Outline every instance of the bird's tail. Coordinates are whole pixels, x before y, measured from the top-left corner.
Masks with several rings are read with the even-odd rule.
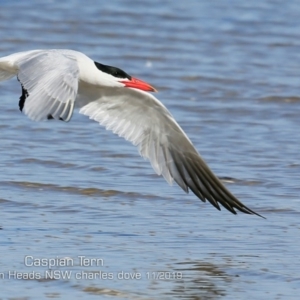
[[[17,75],[17,70],[13,65],[12,67],[11,61],[7,59],[9,57],[2,57],[4,58],[0,58],[0,82],[3,81],[7,80]]]

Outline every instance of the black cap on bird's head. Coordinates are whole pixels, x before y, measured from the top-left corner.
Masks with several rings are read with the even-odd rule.
[[[156,89],[149,84],[141,80],[131,76],[124,71],[119,68],[102,64],[97,62],[94,62],[97,68],[101,71],[122,80],[118,80],[119,82],[124,84],[125,87],[127,87],[139,89],[145,91],[156,92]]]

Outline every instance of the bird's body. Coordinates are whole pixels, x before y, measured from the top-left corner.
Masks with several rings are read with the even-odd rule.
[[[259,215],[240,202],[236,197],[232,195],[212,172],[200,156],[187,136],[164,105],[149,92],[156,91],[152,86],[128,74],[120,69],[95,62],[84,54],[73,50],[54,49],[52,50],[35,50],[13,54],[0,59],[0,81],[6,80],[16,76],[21,84],[22,92],[19,102],[20,109],[32,120],[39,121],[53,119],[70,121],[75,105],[81,108],[79,112],[98,122],[109,130],[128,140],[138,147],[140,154],[145,158],[149,159],[153,168],[158,175],[162,175],[170,185],[174,181],[186,192],[190,190],[203,201],[207,200],[220,211],[219,203],[235,215],[237,209],[245,213]]]

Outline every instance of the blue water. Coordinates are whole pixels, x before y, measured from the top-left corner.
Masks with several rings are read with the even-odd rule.
[[[299,262],[300,168],[300,120],[299,74],[300,56],[300,4],[295,0],[284,3],[277,1],[226,2],[216,1],[99,1],[0,1],[0,56],[24,50],[47,48],[65,48],[78,50],[100,62],[122,68],[127,72],[150,83],[159,90],[157,96],[170,110],[214,172],[221,178],[230,178],[224,183],[244,203],[268,219],[240,214],[235,216],[224,210],[220,212],[207,203],[202,203],[192,194],[187,195],[176,186],[171,187],[161,178],[155,175],[149,163],[141,158],[133,146],[76,112],[71,122],[32,122],[18,110],[18,101],[22,91],[16,79],[0,83],[0,168],[1,241],[0,246],[0,299],[248,299],[298,299],[300,290]],[[58,259],[52,269],[56,275],[51,280],[47,266],[37,266],[43,260],[47,262]],[[68,258],[74,265],[60,266]],[[79,256],[87,258],[86,265],[81,264]],[[103,263],[94,264],[93,258]]]

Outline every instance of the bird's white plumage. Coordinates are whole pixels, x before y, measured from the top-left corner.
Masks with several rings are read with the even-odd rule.
[[[23,87],[27,91],[29,95],[27,99],[23,110],[26,115],[33,120],[38,121],[45,120],[50,116],[55,119],[61,119],[68,121],[71,117],[73,110],[75,100],[77,95],[79,74],[79,70],[75,57],[54,51],[41,51],[18,61],[17,66],[18,64],[19,71],[17,76]]]
[[[171,185],[174,180],[186,193],[190,189],[203,201],[207,200],[220,210],[219,203],[234,214],[235,208],[245,213],[257,214],[244,205],[230,193],[208,167],[196,150],[189,139],[163,104],[151,94],[134,88],[125,88],[119,79],[98,70],[93,61],[82,53],[70,50],[35,50],[30,52],[17,53],[0,59],[0,81],[16,75],[27,93],[23,111],[30,118],[37,121],[47,119],[50,114],[52,118],[68,121],[71,117],[75,101],[80,108],[80,112],[137,146],[141,155],[150,160],[152,166],[156,173],[163,176]]]
[[[90,88],[89,92],[98,98],[84,106],[80,109],[80,113],[86,115],[120,136],[131,142],[138,147],[140,154],[145,158],[149,159],[153,168],[158,175],[162,175],[171,185],[174,179],[174,174],[171,173],[173,161],[171,150],[180,152],[184,150],[179,144],[184,141],[190,145],[190,151],[195,151],[191,143],[174,119],[168,110],[152,95],[146,92],[134,89],[127,89],[125,93],[123,88],[106,88],[99,90]],[[186,190],[185,183],[176,177],[182,187]],[[177,144],[176,145],[172,144],[174,140]]]

